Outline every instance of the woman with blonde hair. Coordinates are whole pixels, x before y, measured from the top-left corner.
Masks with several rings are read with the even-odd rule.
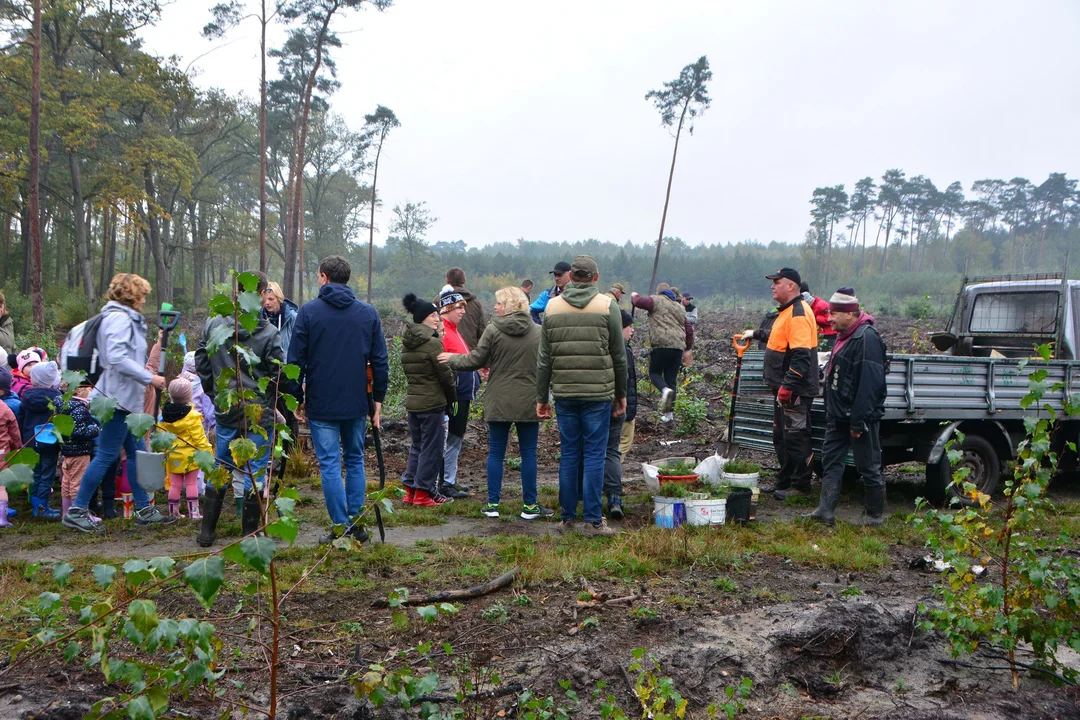
[[[135,522],[141,526],[167,524],[176,520],[164,516],[150,503],[150,499],[138,482],[135,459],[137,450],[144,449],[143,439],[131,433],[126,424],[128,415],[142,410],[146,386],[152,386],[160,391],[166,387],[165,378],[146,369],[148,326],[141,312],[151,288],[149,282],[135,274],[122,272],[113,278],[108,289],[108,301],[102,310],[103,317],[98,331],[97,346],[101,373],[92,396],[100,395],[116,399],[117,407],[112,418],[102,425],[96,452],[82,479],[77,496],[61,521],[64,526],[83,532],[103,532],[103,527],[89,516],[88,507],[109,468],[117,461],[122,448],[128,458],[127,473],[136,507]]]
[[[283,351],[287,357],[290,342],[299,308],[296,304],[286,298],[279,284],[269,280],[262,296],[262,309],[259,316],[264,318],[274,327],[278,330]]]
[[[484,331],[476,348],[467,354],[441,353],[438,359],[456,370],[469,371],[486,367],[490,370],[484,403],[484,419],[489,423],[489,451],[487,461],[488,499],[482,510],[486,517],[498,518],[506,451],[512,424],[516,429],[521,456],[523,507],[519,517],[528,520],[550,516],[554,513],[537,502],[537,452],[539,425],[535,402],[537,358],[540,342],[541,328],[532,321],[527,297],[519,287],[505,287],[496,291],[495,315]]]

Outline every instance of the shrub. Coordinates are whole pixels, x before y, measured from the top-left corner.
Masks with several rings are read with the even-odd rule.
[[[674,433],[679,436],[696,434],[707,420],[708,406],[705,400],[700,399],[685,391],[676,397],[675,406],[675,414],[678,421]]]
[[[760,466],[754,463],[747,461],[735,460],[731,460],[724,465],[724,472],[734,474],[752,474],[760,472]]]

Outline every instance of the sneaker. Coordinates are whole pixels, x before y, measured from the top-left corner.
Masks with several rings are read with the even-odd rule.
[[[495,503],[488,503],[483,506],[481,511],[484,516],[490,518],[500,518],[499,508],[499,504]]]
[[[522,519],[529,520],[552,517],[554,515],[554,511],[544,507],[537,503],[532,505],[524,505],[520,516]]]
[[[669,387],[663,390],[661,394],[660,405],[662,412],[666,415],[670,414],[673,411],[675,391]]]
[[[784,500],[788,498],[798,498],[810,496],[810,491],[801,490],[797,488],[787,488],[789,489],[775,490],[773,494],[776,499],[780,500]]]
[[[573,520],[562,520],[557,527],[557,531],[561,534],[569,534],[577,531],[576,522]]]
[[[421,489],[416,489],[414,493],[413,500],[411,504],[415,507],[432,507],[438,504],[435,499],[428,491]]]
[[[468,493],[462,489],[455,485],[443,484],[441,494],[450,499],[464,499],[468,498]]]
[[[431,496],[432,501],[437,505],[440,505],[453,502],[454,497],[448,496],[442,494],[438,492]]]
[[[87,510],[82,508],[71,507],[61,520],[61,524],[66,527],[86,533],[97,533],[104,532],[104,527],[92,521]]]
[[[608,525],[604,517],[598,522],[591,523],[587,522],[583,525],[582,530],[584,535],[592,537],[608,537],[615,536],[618,531]]]
[[[350,534],[352,535],[354,539],[361,543],[369,542],[370,536],[364,525],[357,524],[353,526]]]
[[[405,491],[405,495],[402,501],[403,504],[410,505],[414,504],[415,488],[406,486],[404,489]]]
[[[614,520],[622,520],[624,516],[624,513],[622,505],[621,498],[612,496],[608,501],[608,515]]]
[[[332,528],[328,534],[320,536],[318,540],[318,545],[327,545],[331,544],[341,536]]]
[[[135,511],[135,523],[140,526],[161,525],[168,525],[176,522],[176,518],[164,516],[156,507],[151,505]]]
[[[671,422],[673,419],[673,412],[664,412],[661,416],[661,421],[665,423]]]

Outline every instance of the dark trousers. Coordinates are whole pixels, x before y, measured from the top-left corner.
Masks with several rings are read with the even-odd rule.
[[[669,387],[674,391],[677,387],[678,374],[682,364],[683,351],[673,348],[658,348],[650,350],[649,369],[649,376],[651,381],[660,392]]]
[[[403,481],[406,486],[434,493],[443,464],[444,442],[443,423],[444,413],[443,408],[430,412],[420,413],[408,412],[408,418],[411,440],[408,462]]]
[[[884,486],[882,471],[882,454],[878,422],[867,423],[868,429],[858,439],[851,436],[849,423],[829,419],[827,426],[822,451],[823,475],[822,484],[834,482],[839,486],[844,472],[846,458],[849,448],[852,453],[856,468],[865,487]]]
[[[606,451],[603,487],[603,494],[608,497],[622,497],[622,463],[619,448],[622,431],[625,421],[625,415],[611,417],[609,427]]]
[[[33,470],[33,483],[31,487],[31,496],[43,502],[48,502],[54,486],[56,478],[59,455],[58,449],[51,451],[42,449],[45,444],[40,444],[39,449],[39,460]],[[53,446],[54,448],[58,448],[57,444]]]
[[[812,398],[795,396],[791,405],[782,406],[778,401],[774,401],[773,441],[780,469],[776,477],[775,490],[786,490],[792,487],[801,491],[808,492],[811,488],[813,454],[811,436],[810,411]]]

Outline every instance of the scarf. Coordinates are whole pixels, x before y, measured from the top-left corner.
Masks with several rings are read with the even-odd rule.
[[[843,346],[846,344],[860,327],[865,324],[874,324],[875,318],[865,311],[861,311],[860,315],[854,324],[846,330],[838,334],[837,338],[828,363],[826,369],[825,377],[829,376],[834,360]]]

